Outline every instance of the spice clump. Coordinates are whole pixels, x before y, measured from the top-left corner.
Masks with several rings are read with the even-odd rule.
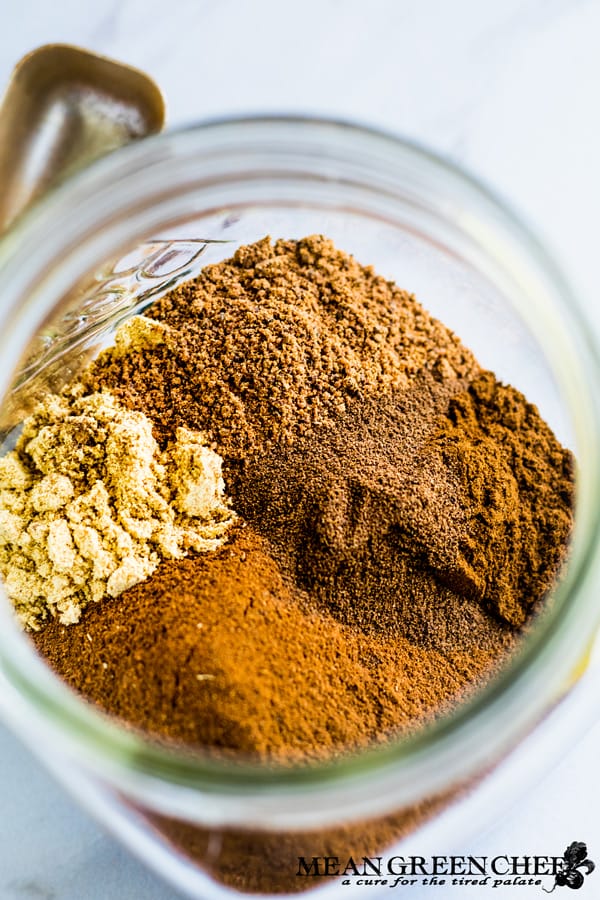
[[[225,501],[220,457],[206,445],[200,433],[179,427],[162,453],[152,434],[152,423],[144,414],[123,408],[108,392],[84,396],[77,387],[60,397],[48,397],[26,421],[15,450],[0,460],[0,567],[7,591],[23,623],[34,630],[55,614],[63,624],[76,623],[87,603],[117,596],[154,573],[161,559],[181,559],[189,550],[204,551],[218,548],[235,517]]]

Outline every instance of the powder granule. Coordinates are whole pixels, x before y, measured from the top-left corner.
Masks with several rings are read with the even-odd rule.
[[[124,356],[133,351],[141,351],[166,343],[169,329],[158,322],[143,315],[138,315],[132,317],[121,324],[114,335],[114,344],[108,351],[111,357]]]
[[[107,392],[82,397],[79,389],[68,393],[47,398],[26,422],[15,450],[0,460],[0,569],[5,579],[5,587],[24,625],[35,630],[50,615],[58,614],[63,625],[75,623],[88,602],[116,596],[153,574],[162,558],[182,558],[191,549],[201,552],[219,547],[236,515],[227,507],[220,457],[206,446],[201,433],[178,427],[173,441],[161,453],[152,433],[152,422],[142,413],[125,409]]]

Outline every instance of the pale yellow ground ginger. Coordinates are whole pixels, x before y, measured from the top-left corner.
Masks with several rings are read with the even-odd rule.
[[[114,345],[104,351],[104,355],[114,358],[125,356],[130,352],[146,348],[150,348],[159,344],[166,343],[171,329],[161,323],[142,315],[132,317],[121,324],[114,335]]]
[[[175,441],[162,453],[152,434],[152,423],[144,414],[123,408],[110,393],[96,393],[86,396],[78,386],[65,395],[47,397],[27,420],[15,450],[0,460],[0,568],[7,592],[26,628],[37,629],[48,616],[58,615],[63,624],[78,622],[82,609],[90,602],[116,596],[153,573],[162,559],[181,558],[190,550],[205,551],[220,547],[236,516],[227,504],[221,471],[222,459],[207,446],[201,433],[179,427]]]

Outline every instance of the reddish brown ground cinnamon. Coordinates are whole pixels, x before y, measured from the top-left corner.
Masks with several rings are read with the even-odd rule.
[[[66,680],[91,700],[129,723],[172,740],[288,762],[322,758],[383,739],[441,711],[491,665],[504,645],[502,629],[472,629],[464,646],[464,631],[441,651],[414,643],[399,634],[369,634],[313,607],[309,596],[285,582],[265,540],[247,528],[239,530],[228,546],[212,553],[162,565],[154,577],[108,602],[88,609],[82,626],[62,626],[57,619],[36,636],[37,645]]]

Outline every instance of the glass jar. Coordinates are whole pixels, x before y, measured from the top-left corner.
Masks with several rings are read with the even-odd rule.
[[[265,236],[297,238],[317,231],[417,296],[427,309],[456,331],[484,365],[526,394],[579,461],[576,524],[568,565],[551,604],[506,670],[472,699],[408,740],[334,764],[295,770],[229,764],[165,750],[124,729],[80,700],[46,668],[15,624],[7,602],[0,603],[0,666],[5,716],[69,790],[151,866],[191,897],[226,896],[234,889],[249,892],[289,891],[315,885],[315,879],[297,877],[298,857],[371,855],[404,838],[394,851],[435,845],[435,840],[460,840],[499,811],[493,807],[465,813],[465,797],[478,796],[484,775],[532,732],[580,674],[600,617],[597,601],[600,431],[598,359],[576,303],[550,256],[500,201],[458,169],[411,143],[343,123],[295,118],[260,118],[214,122],[139,142],[95,164],[47,197],[6,236],[0,248],[0,347],[5,441],[40,391],[60,387],[110,336],[121,321],[206,263],[229,257],[238,246]],[[338,883],[324,878],[322,890],[335,894]]]

